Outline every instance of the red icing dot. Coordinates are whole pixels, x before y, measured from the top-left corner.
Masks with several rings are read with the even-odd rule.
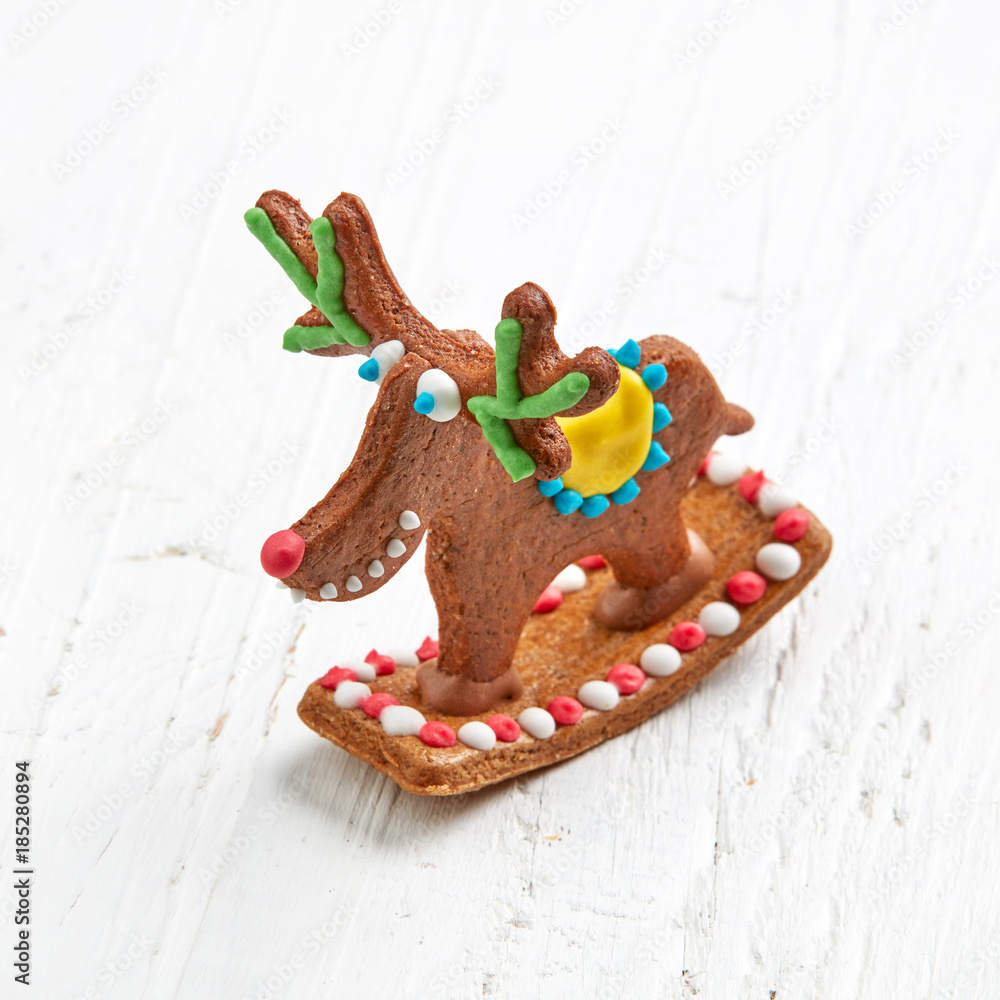
[[[547,709],[557,723],[561,725],[572,725],[579,721],[584,711],[584,706],[574,698],[566,696],[558,696],[549,702]]]
[[[377,719],[380,715],[384,708],[390,705],[399,705],[399,701],[391,694],[384,692],[379,692],[371,695],[363,700],[361,706],[366,714],[371,717]]]
[[[439,647],[439,641],[427,636],[416,652],[417,658],[422,662],[438,657]]]
[[[703,460],[697,472],[697,476],[704,476],[707,472],[708,466],[713,456],[717,454],[715,451],[709,451]]]
[[[780,540],[786,542],[792,542],[801,539],[806,533],[809,527],[810,519],[808,512],[801,508],[790,508],[781,512],[775,520],[773,528],[774,535]]]
[[[607,565],[606,561],[602,555],[590,555],[582,558],[578,560],[578,564],[583,568],[589,570],[594,570],[602,568]]]
[[[606,680],[618,689],[620,694],[627,695],[634,693],[640,688],[646,679],[645,674],[638,666],[628,663],[620,663],[613,666],[607,674]]]
[[[374,648],[365,656],[365,662],[374,666],[376,671],[376,675],[386,675],[394,673],[396,668],[395,661],[388,655],[379,654]]]
[[[419,731],[419,737],[426,744],[433,747],[453,747],[457,742],[457,737],[453,729],[445,723],[438,721],[431,721],[424,724]]]
[[[750,604],[755,602],[763,596],[766,588],[766,582],[763,577],[753,571],[740,571],[730,577],[727,583],[727,591],[732,600],[739,604]]]
[[[534,607],[533,612],[539,614],[551,612],[563,602],[563,592],[555,585],[553,584],[546,587],[539,598]]]
[[[495,714],[488,719],[486,723],[494,732],[498,740],[505,742],[513,742],[517,740],[521,731],[520,727],[516,720],[504,714]]]
[[[343,681],[357,681],[356,673],[353,669],[335,666],[319,679],[318,683],[325,688],[333,690]]]
[[[704,643],[707,634],[702,627],[693,621],[682,621],[675,626],[668,637],[669,644],[682,651],[692,650]]]
[[[274,577],[281,578],[289,576],[297,570],[302,560],[305,549],[305,540],[290,528],[275,533],[268,537],[261,550],[260,559],[265,572]]]
[[[764,484],[768,482],[762,471],[756,472],[748,472],[741,477],[738,483],[738,488],[740,493],[749,503],[754,504],[756,503],[759,493]]]

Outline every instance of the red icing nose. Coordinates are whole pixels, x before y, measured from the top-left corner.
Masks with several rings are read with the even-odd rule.
[[[287,577],[297,570],[302,560],[305,549],[305,540],[290,528],[272,534],[265,542],[261,551],[261,563],[266,573],[277,578]]]

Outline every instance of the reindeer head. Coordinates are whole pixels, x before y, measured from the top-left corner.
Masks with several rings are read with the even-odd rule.
[[[265,570],[291,587],[297,599],[349,600],[381,587],[413,552],[428,526],[446,538],[449,513],[481,491],[532,490],[530,484],[513,485],[532,475],[548,480],[560,476],[572,462],[570,447],[553,416],[583,414],[603,404],[618,388],[618,366],[606,351],[590,347],[571,360],[559,350],[554,337],[555,310],[544,290],[528,282],[506,296],[497,333],[497,352],[473,330],[439,330],[408,301],[386,261],[369,214],[359,197],[343,193],[312,221],[295,199],[281,191],[268,191],[246,215],[247,224],[313,306],[285,333],[284,348],[323,356],[366,355],[358,373],[379,385],[355,458],[325,498],[293,526],[268,538],[260,556]]]

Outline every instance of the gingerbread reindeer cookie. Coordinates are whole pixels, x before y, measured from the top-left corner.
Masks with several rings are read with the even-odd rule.
[[[554,305],[542,289],[530,281],[506,295],[492,346],[472,330],[439,330],[409,302],[388,266],[368,212],[358,197],[342,193],[313,221],[291,195],[269,190],[245,216],[248,226],[312,305],[283,336],[286,350],[328,356],[363,355],[358,374],[379,386],[354,459],[326,497],[290,528],[269,536],[261,551],[261,565],[299,600],[351,601],[384,587],[427,535],[426,574],[438,611],[438,641],[428,639],[410,656],[371,651],[363,661],[340,659],[306,691],[298,713],[317,732],[390,776],[405,789],[430,795],[468,791],[575,754],[632,727],[688,690],[804,587],[830,554],[831,536],[787,492],[709,449],[721,435],[743,434],[754,423],[747,411],[726,401],[708,370],[690,348],[667,336],[628,342],[613,353],[593,346],[570,358],[557,347]]]

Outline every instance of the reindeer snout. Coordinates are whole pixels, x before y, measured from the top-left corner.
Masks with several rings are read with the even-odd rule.
[[[305,550],[305,540],[293,530],[287,529],[272,534],[265,542],[262,548],[260,557],[262,566],[266,573],[277,578],[288,577],[297,570],[302,560]]]

